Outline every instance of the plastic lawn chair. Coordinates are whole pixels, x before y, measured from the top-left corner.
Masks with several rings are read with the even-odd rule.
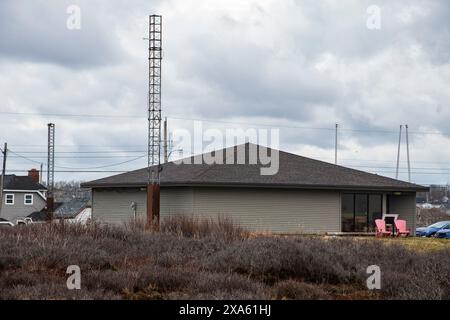
[[[380,219],[376,219],[375,221],[376,227],[376,237],[392,236],[392,232],[386,230],[386,225],[384,220]]]
[[[397,230],[396,235],[397,237],[401,235],[408,236],[410,235],[410,231],[411,230],[407,229],[407,225],[405,220],[395,220],[395,225]]]

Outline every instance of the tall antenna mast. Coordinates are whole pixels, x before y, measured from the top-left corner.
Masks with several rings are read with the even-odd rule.
[[[406,123],[405,128],[406,141],[407,153],[407,157],[408,175],[408,182],[411,182],[411,174],[410,161],[409,144],[409,137],[408,130],[408,126]]]
[[[338,125],[336,122],[335,129],[335,165],[337,165],[338,149]]]
[[[54,187],[54,158],[55,136],[55,125],[52,123],[48,123],[48,149],[47,172],[47,208],[48,220],[53,221],[54,197],[54,193],[53,195]]]
[[[148,224],[156,222],[159,222],[159,208],[160,186],[161,141],[161,71],[162,49],[162,15],[149,15],[149,77],[148,110],[148,168],[147,203],[147,220]]]

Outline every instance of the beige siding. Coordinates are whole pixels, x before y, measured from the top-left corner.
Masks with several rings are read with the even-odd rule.
[[[162,195],[161,212],[161,218],[174,213],[180,214],[193,212],[197,215],[204,217],[215,217],[222,215],[230,217],[237,223],[251,230],[266,231],[277,233],[299,233],[336,232],[340,231],[340,193],[336,191],[316,191],[277,189],[233,188],[183,188],[170,193],[175,201],[166,201]],[[193,206],[193,210],[189,209]]]
[[[220,215],[229,216],[236,222],[251,230],[266,231],[277,233],[310,233],[339,232],[341,221],[340,213],[341,209],[341,195],[339,191],[286,189],[230,188],[161,188],[161,218],[181,214],[190,215],[194,214],[204,217],[216,217]],[[137,203],[137,217],[146,217],[146,189],[132,188],[127,189],[109,189],[105,191],[94,189],[93,194],[93,217],[98,220],[110,223],[122,223],[130,220],[134,216],[130,205],[133,201]],[[415,230],[415,193],[405,195],[399,196],[390,196],[390,213],[399,214],[400,218],[407,220],[408,228]]]
[[[92,193],[92,201],[93,207],[92,216],[94,220],[101,222],[116,224],[120,224],[128,222],[133,218],[134,213],[131,207],[132,202],[136,202],[136,214],[138,218],[146,218],[146,190],[138,188],[112,188],[110,189],[94,189]]]
[[[416,220],[416,196],[415,192],[410,194],[400,195],[399,196],[393,195],[389,195],[389,214],[397,214],[399,215],[398,219],[406,220],[408,229],[410,229],[413,236],[415,234]]]
[[[163,218],[170,215],[180,215],[184,214],[191,215],[193,214],[194,200],[194,192],[192,188],[183,188],[161,188],[161,197],[160,201],[161,207],[161,217]]]

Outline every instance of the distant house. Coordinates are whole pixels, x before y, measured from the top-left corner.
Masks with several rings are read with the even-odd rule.
[[[0,217],[14,223],[19,218],[23,218],[36,211],[40,211],[46,207],[46,189],[39,181],[39,170],[33,169],[28,172],[28,176],[5,175],[4,180],[4,187],[1,211],[0,213]]]
[[[79,223],[84,224],[88,222],[91,218],[91,206],[89,198],[75,198],[62,202],[55,202],[54,205],[53,219],[58,220],[62,219],[68,222]],[[47,221],[48,215],[46,208],[42,209],[44,210],[34,212],[27,216],[35,222],[40,222]]]
[[[87,222],[91,219],[91,210],[90,199],[86,198],[75,198],[71,200],[63,203],[54,211],[54,219],[63,219],[69,222],[79,223],[83,224]]]
[[[200,164],[177,164],[173,162],[162,164],[161,182],[160,219],[173,215],[196,215],[202,217],[215,217],[219,215],[225,215],[251,230],[283,233],[369,232],[374,230],[374,220],[381,218],[393,219],[397,218],[406,220],[408,228],[415,230],[416,192],[424,192],[429,189],[422,186],[332,164],[281,151],[279,153],[279,171],[274,175],[260,175],[260,169],[266,166],[260,163],[252,164],[247,156],[249,147],[261,149],[272,155],[274,150],[250,144],[245,144],[245,164],[206,164],[202,155],[190,158],[191,162]],[[137,170],[81,184],[92,189],[92,215],[94,220],[110,223],[122,223],[134,218],[146,216],[146,205],[147,168]],[[235,147],[214,152],[228,154],[236,159],[240,151]],[[213,153],[207,154],[210,158]],[[200,161],[194,161],[200,157]]]

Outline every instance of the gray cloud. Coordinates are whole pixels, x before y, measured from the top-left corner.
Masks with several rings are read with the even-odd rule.
[[[412,131],[447,131],[450,116],[448,83],[450,79],[449,15],[450,7],[447,1],[408,0],[397,3],[390,1],[352,1],[338,2],[305,0],[292,2],[264,1],[195,1],[191,0],[153,1],[138,0],[128,1],[1,1],[0,9],[0,95],[3,99],[0,111],[16,112],[127,115],[141,115],[142,118],[101,118],[1,115],[0,136],[16,150],[46,150],[46,122],[56,122],[60,151],[123,150],[122,156],[133,156],[125,151],[137,146],[146,149],[146,127],[147,43],[141,39],[147,34],[147,14],[158,12],[164,15],[163,105],[165,115],[175,115],[184,118],[204,118],[238,122],[332,129],[337,121],[343,129],[361,130],[340,132],[340,157],[381,161],[395,160],[398,125],[408,123]],[[284,149],[327,160],[333,157],[334,130],[283,128],[281,132],[281,144]],[[447,135],[410,135],[414,160],[430,162],[450,160],[450,154],[443,149],[448,140]],[[58,165],[70,167],[94,167],[122,161],[130,158],[93,159],[85,158],[61,159]],[[66,26],[68,4],[78,4],[82,11],[82,30],[69,32]],[[374,31],[366,28],[367,6],[377,4],[382,10],[382,29]],[[418,182],[446,182],[448,175],[417,176]],[[76,178],[85,179],[97,178],[100,174],[59,174],[58,179]],[[35,163],[11,157],[10,168],[27,168]],[[110,169],[130,169],[145,165],[145,158]],[[171,120],[171,128],[191,126],[190,120]],[[232,126],[220,122],[207,125],[223,129]],[[41,145],[25,147],[19,145]]]

